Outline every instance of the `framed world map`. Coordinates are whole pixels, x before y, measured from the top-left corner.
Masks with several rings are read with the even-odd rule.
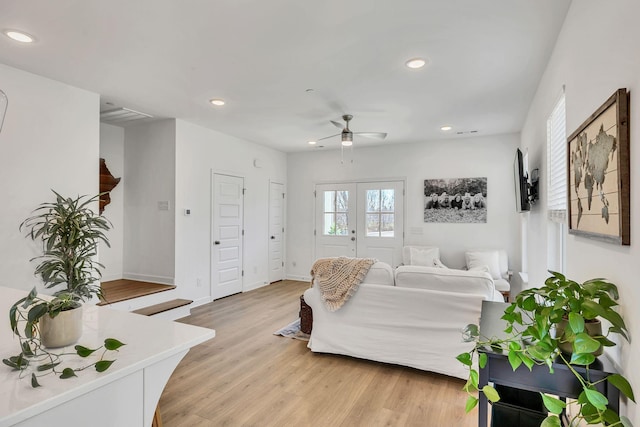
[[[630,245],[630,176],[629,153],[629,94],[626,89],[619,89],[568,138],[568,179],[569,233],[623,245]]]

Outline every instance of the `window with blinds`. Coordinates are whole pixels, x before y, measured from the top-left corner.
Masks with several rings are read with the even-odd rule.
[[[566,130],[565,97],[563,93],[547,121],[547,207],[549,219],[555,222],[563,223],[566,221],[567,209],[567,153]]]

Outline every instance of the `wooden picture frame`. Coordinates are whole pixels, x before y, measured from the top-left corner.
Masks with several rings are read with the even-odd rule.
[[[619,89],[574,132],[567,139],[568,215],[569,233],[621,245],[630,245],[630,170],[629,147],[629,94],[626,89]]]

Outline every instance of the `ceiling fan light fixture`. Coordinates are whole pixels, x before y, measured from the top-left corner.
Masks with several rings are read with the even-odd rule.
[[[453,129],[453,127],[449,125],[445,125],[440,128],[441,130],[447,132],[445,131],[449,131]]]
[[[311,140],[307,142],[309,143],[307,144],[312,145],[316,145],[317,141],[313,140]]]
[[[341,140],[342,146],[351,146],[353,143],[353,133],[345,128],[341,134]]]
[[[414,69],[418,69],[424,67],[426,64],[426,60],[425,60],[421,58],[414,58],[407,61],[406,61],[405,65],[409,68]]]

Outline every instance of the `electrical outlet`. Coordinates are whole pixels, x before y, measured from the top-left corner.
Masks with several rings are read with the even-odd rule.
[[[197,278],[196,281],[196,285],[197,287],[201,287],[202,285],[202,280],[201,278]]]

